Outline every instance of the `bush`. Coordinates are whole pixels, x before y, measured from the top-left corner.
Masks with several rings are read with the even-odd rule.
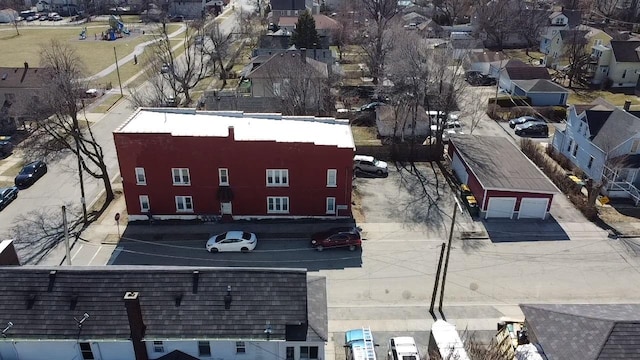
[[[487,100],[489,105],[497,103],[498,106],[509,108],[510,107],[531,105],[531,99],[527,97],[521,96],[505,96],[497,98],[492,97]]]

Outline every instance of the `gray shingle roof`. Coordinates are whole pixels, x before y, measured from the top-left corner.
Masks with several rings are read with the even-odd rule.
[[[636,49],[640,46],[640,41],[611,41],[610,43],[614,55],[617,62],[640,62],[640,58]]]
[[[285,340],[285,334],[303,331],[318,331],[314,338],[326,338],[326,293],[314,294],[310,304],[314,323],[308,322],[307,276],[305,270],[295,269],[195,268],[181,267],[115,266],[103,267],[3,267],[0,276],[0,321],[13,322],[14,326],[6,333],[8,339],[74,339],[78,337],[78,328],[74,317],[79,318],[86,312],[91,316],[83,324],[80,335],[84,339],[129,339],[130,331],[123,299],[125,292],[138,291],[143,319],[146,326],[145,340],[162,339],[234,339],[264,339],[265,323],[270,322],[273,332],[271,340]],[[230,310],[225,309],[224,298],[228,286],[232,286],[232,301]],[[49,278],[52,270],[56,271],[53,282]],[[194,282],[194,271],[199,271],[198,279]],[[321,282],[313,286],[319,290]]]
[[[504,60],[508,58],[503,52],[499,51],[500,52],[488,51],[484,51],[480,52],[472,52],[468,55],[469,59],[469,62],[473,63],[477,63],[492,62]]]
[[[43,68],[35,68],[29,67],[26,71],[24,67],[0,67],[0,88],[5,89],[21,88],[24,89],[39,89],[43,87],[43,79],[46,75],[46,70]]]
[[[528,92],[543,92],[564,93],[568,93],[568,90],[561,86],[549,80],[543,79],[534,79],[532,80],[514,80],[513,82],[519,87],[524,90]]]
[[[270,6],[272,10],[305,10],[305,0],[270,0]]]
[[[590,132],[593,137],[592,142],[601,149],[606,152],[610,151],[627,140],[640,132],[640,119],[633,115],[623,110],[615,109],[609,112],[605,111],[600,111],[601,114],[595,114],[598,112],[592,111],[587,111],[587,117],[590,128]],[[602,123],[601,127],[597,129],[597,123]],[[606,113],[610,114],[602,120]],[[596,116],[596,120],[588,118]],[[593,122],[594,128],[591,127]]]
[[[640,304],[605,304],[601,305],[585,304],[535,304],[529,305],[525,304],[520,306],[524,314],[528,327],[530,339],[535,339],[549,359],[576,360],[591,360],[636,359],[640,358]]]
[[[461,156],[463,161],[467,164],[485,189],[491,189],[513,191],[555,193],[560,192],[547,177],[517,148],[506,138],[500,137],[465,135],[456,135],[451,137],[450,141]]]
[[[507,66],[503,69],[508,75],[510,80],[523,80],[542,79],[546,79],[550,81],[551,77],[548,71],[545,67],[538,67],[527,65],[523,66]]]

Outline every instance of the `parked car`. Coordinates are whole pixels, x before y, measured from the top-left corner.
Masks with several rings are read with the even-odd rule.
[[[314,234],[312,236],[311,244],[316,250],[321,251],[326,248],[348,248],[351,252],[362,246],[361,245],[361,235],[357,228],[353,227],[341,227],[335,228]]]
[[[13,145],[11,142],[7,141],[0,141],[0,157],[5,157],[12,153],[13,149]]]
[[[375,111],[377,107],[385,105],[385,103],[381,102],[372,102],[365,105],[361,106],[359,110],[357,110],[361,112],[368,111]]]
[[[206,250],[212,253],[217,252],[247,252],[255,249],[257,242],[256,234],[242,231],[229,231],[227,232],[212,236],[206,243]]]
[[[354,166],[353,164],[354,171],[362,172],[375,173],[378,175],[383,175],[388,173],[388,164],[385,162],[377,159],[372,156],[360,155],[355,155],[354,158]]]
[[[496,79],[484,74],[479,71],[467,71],[465,74],[465,78],[467,82],[471,85],[476,86],[485,86],[496,85]]]
[[[518,125],[523,124],[527,122],[534,121],[544,121],[540,119],[532,116],[523,116],[509,120],[509,127],[514,128]]]
[[[443,130],[444,133],[448,130],[460,130],[462,129],[462,125],[463,124],[458,121],[447,121],[447,122],[439,124],[440,126]],[[432,132],[433,133],[437,132],[438,128],[438,124],[434,124],[430,126],[431,133]]]
[[[17,198],[18,194],[18,188],[14,186],[15,187],[1,188],[0,191],[0,210],[4,209],[7,205]]]
[[[541,136],[548,137],[549,130],[548,126],[545,122],[539,121],[531,121],[523,124],[517,125],[515,128],[515,134],[519,136],[527,135],[530,136]]]
[[[465,133],[461,130],[457,129],[449,129],[442,132],[442,139],[443,143],[448,143],[451,136],[454,135],[459,134],[463,134]]]
[[[421,358],[417,347],[415,341],[413,337],[394,337],[389,340],[389,344],[387,356],[387,360],[420,360]]]
[[[21,188],[26,188],[32,185],[45,174],[47,173],[47,165],[42,161],[39,160],[29,163],[23,167],[19,173],[15,178],[14,182],[16,187]]]

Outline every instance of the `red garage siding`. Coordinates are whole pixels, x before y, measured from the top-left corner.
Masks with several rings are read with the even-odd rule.
[[[520,207],[520,203],[522,198],[545,198],[549,199],[547,207],[547,212],[550,210],[553,194],[548,194],[525,192],[504,191],[494,190],[487,190],[487,198],[496,197],[516,197],[516,203],[514,211],[519,211]],[[488,202],[483,206],[482,210],[485,211],[487,210]]]
[[[192,196],[194,209],[191,215],[220,214],[218,168],[228,168],[229,186],[233,194],[232,209],[234,216],[335,216],[326,214],[326,197],[335,197],[337,206],[346,206],[347,210],[340,210],[338,216],[351,216],[352,159],[355,151],[351,148],[339,148],[335,146],[322,146],[309,143],[288,143],[269,141],[236,141],[231,137],[187,136],[179,137],[166,134],[114,133],[127,208],[130,215],[141,215],[139,200],[139,195],[147,195],[154,216],[177,215],[174,196]],[[266,187],[266,169],[289,169],[289,187]],[[289,196],[289,214],[267,214],[267,196]],[[191,186],[173,186],[171,168],[189,168]],[[135,167],[144,167],[147,185],[136,185]],[[337,169],[337,187],[327,187],[327,169]]]

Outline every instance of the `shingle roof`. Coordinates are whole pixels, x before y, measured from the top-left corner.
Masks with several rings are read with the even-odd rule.
[[[5,89],[19,88],[26,89],[32,88],[33,89],[38,89],[42,88],[43,81],[43,77],[45,73],[45,68],[34,68],[30,67],[25,71],[25,67],[0,67],[0,88]]]
[[[606,152],[608,152],[637,134],[640,133],[640,119],[624,110],[616,109],[609,112],[610,115],[605,119],[600,129],[594,133],[590,126],[590,132],[593,137],[592,142],[601,149]],[[593,116],[593,112],[588,112],[587,116]],[[591,126],[591,121],[588,122]]]
[[[513,82],[519,87],[527,92],[543,92],[564,93],[568,93],[568,90],[561,86],[549,80],[543,79],[536,79],[532,80],[514,80]]]
[[[560,36],[563,40],[563,42],[570,42],[565,45],[571,45],[575,38],[575,44],[582,44],[586,45],[588,41],[587,38],[588,30],[568,29],[570,30],[560,30],[559,32]]]
[[[537,67],[528,65],[530,66],[509,66],[505,67],[504,71],[508,74],[510,80],[524,80],[541,79],[552,80],[548,71],[545,67]]]
[[[340,23],[333,19],[325,15],[317,14],[312,16],[314,20],[316,25],[316,29],[320,30],[327,29],[329,30],[334,29],[338,29],[341,27]],[[280,17],[278,21],[278,26],[292,26],[296,25],[298,21],[298,17]]]
[[[302,51],[298,50],[289,50],[277,53],[273,55],[267,60],[246,75],[247,78],[267,78],[282,72],[280,69],[294,69],[297,67],[301,71],[313,71],[316,78],[328,78],[328,69],[327,64],[316,60],[309,56],[309,52],[314,51],[308,48],[304,63],[301,59],[302,55]]]
[[[273,331],[271,339],[283,340],[291,328],[307,324],[307,305],[321,308],[314,310],[314,321],[326,322],[326,309],[323,314],[322,307],[326,308],[326,299],[307,302],[307,278],[305,270],[295,269],[197,268],[185,267],[116,266],[102,267],[25,267],[2,267],[0,274],[0,320],[15,324],[6,334],[8,339],[77,339],[80,333],[75,319],[87,312],[90,316],[83,324],[80,334],[80,339],[130,339],[130,330],[123,298],[125,292],[135,291],[139,293],[143,320],[146,326],[145,340],[162,339],[239,339],[263,339],[265,326],[269,321]],[[224,297],[227,292],[227,286],[231,286],[232,301],[230,310],[225,310]],[[317,327],[321,329],[327,325],[308,322],[310,331]],[[50,271],[55,271],[52,281]],[[196,279],[193,271],[199,271]]]
[[[292,36],[288,35],[262,35],[259,39],[257,47],[259,49],[264,49],[283,50],[288,49],[292,46],[290,42]],[[320,42],[318,45],[318,49],[329,49],[329,42],[327,36],[319,36]]]
[[[376,123],[378,134],[382,137],[403,137],[415,136],[419,137],[428,135],[430,131],[430,120],[425,110],[422,106],[418,106],[415,125],[413,124],[412,117],[413,111],[406,107],[395,107],[386,105],[378,107],[376,111]]]
[[[551,20],[561,15],[564,15],[568,20],[568,26],[571,28],[575,27],[581,24],[581,19],[582,21],[581,15],[582,15],[580,10],[567,10],[569,9],[565,10],[553,12],[549,15],[549,19]]]
[[[494,62],[503,60],[508,58],[504,53],[500,51],[496,52],[492,51],[483,51],[481,52],[471,52],[468,57],[470,62],[473,63]]]
[[[549,359],[578,360],[636,359],[640,358],[640,304],[605,304],[601,305],[573,304],[569,305],[557,304],[520,305],[525,317],[531,338],[535,338]]]
[[[640,47],[640,41],[611,41],[610,43],[614,55],[617,62],[640,62],[640,58],[637,51],[638,47]]]
[[[270,0],[270,6],[272,10],[305,10],[305,0]]]
[[[555,186],[526,156],[507,139],[503,137],[464,135],[451,136],[450,141],[461,156],[463,161],[467,164],[485,189],[494,189],[512,191],[528,191],[548,193],[555,193],[560,192]]]

